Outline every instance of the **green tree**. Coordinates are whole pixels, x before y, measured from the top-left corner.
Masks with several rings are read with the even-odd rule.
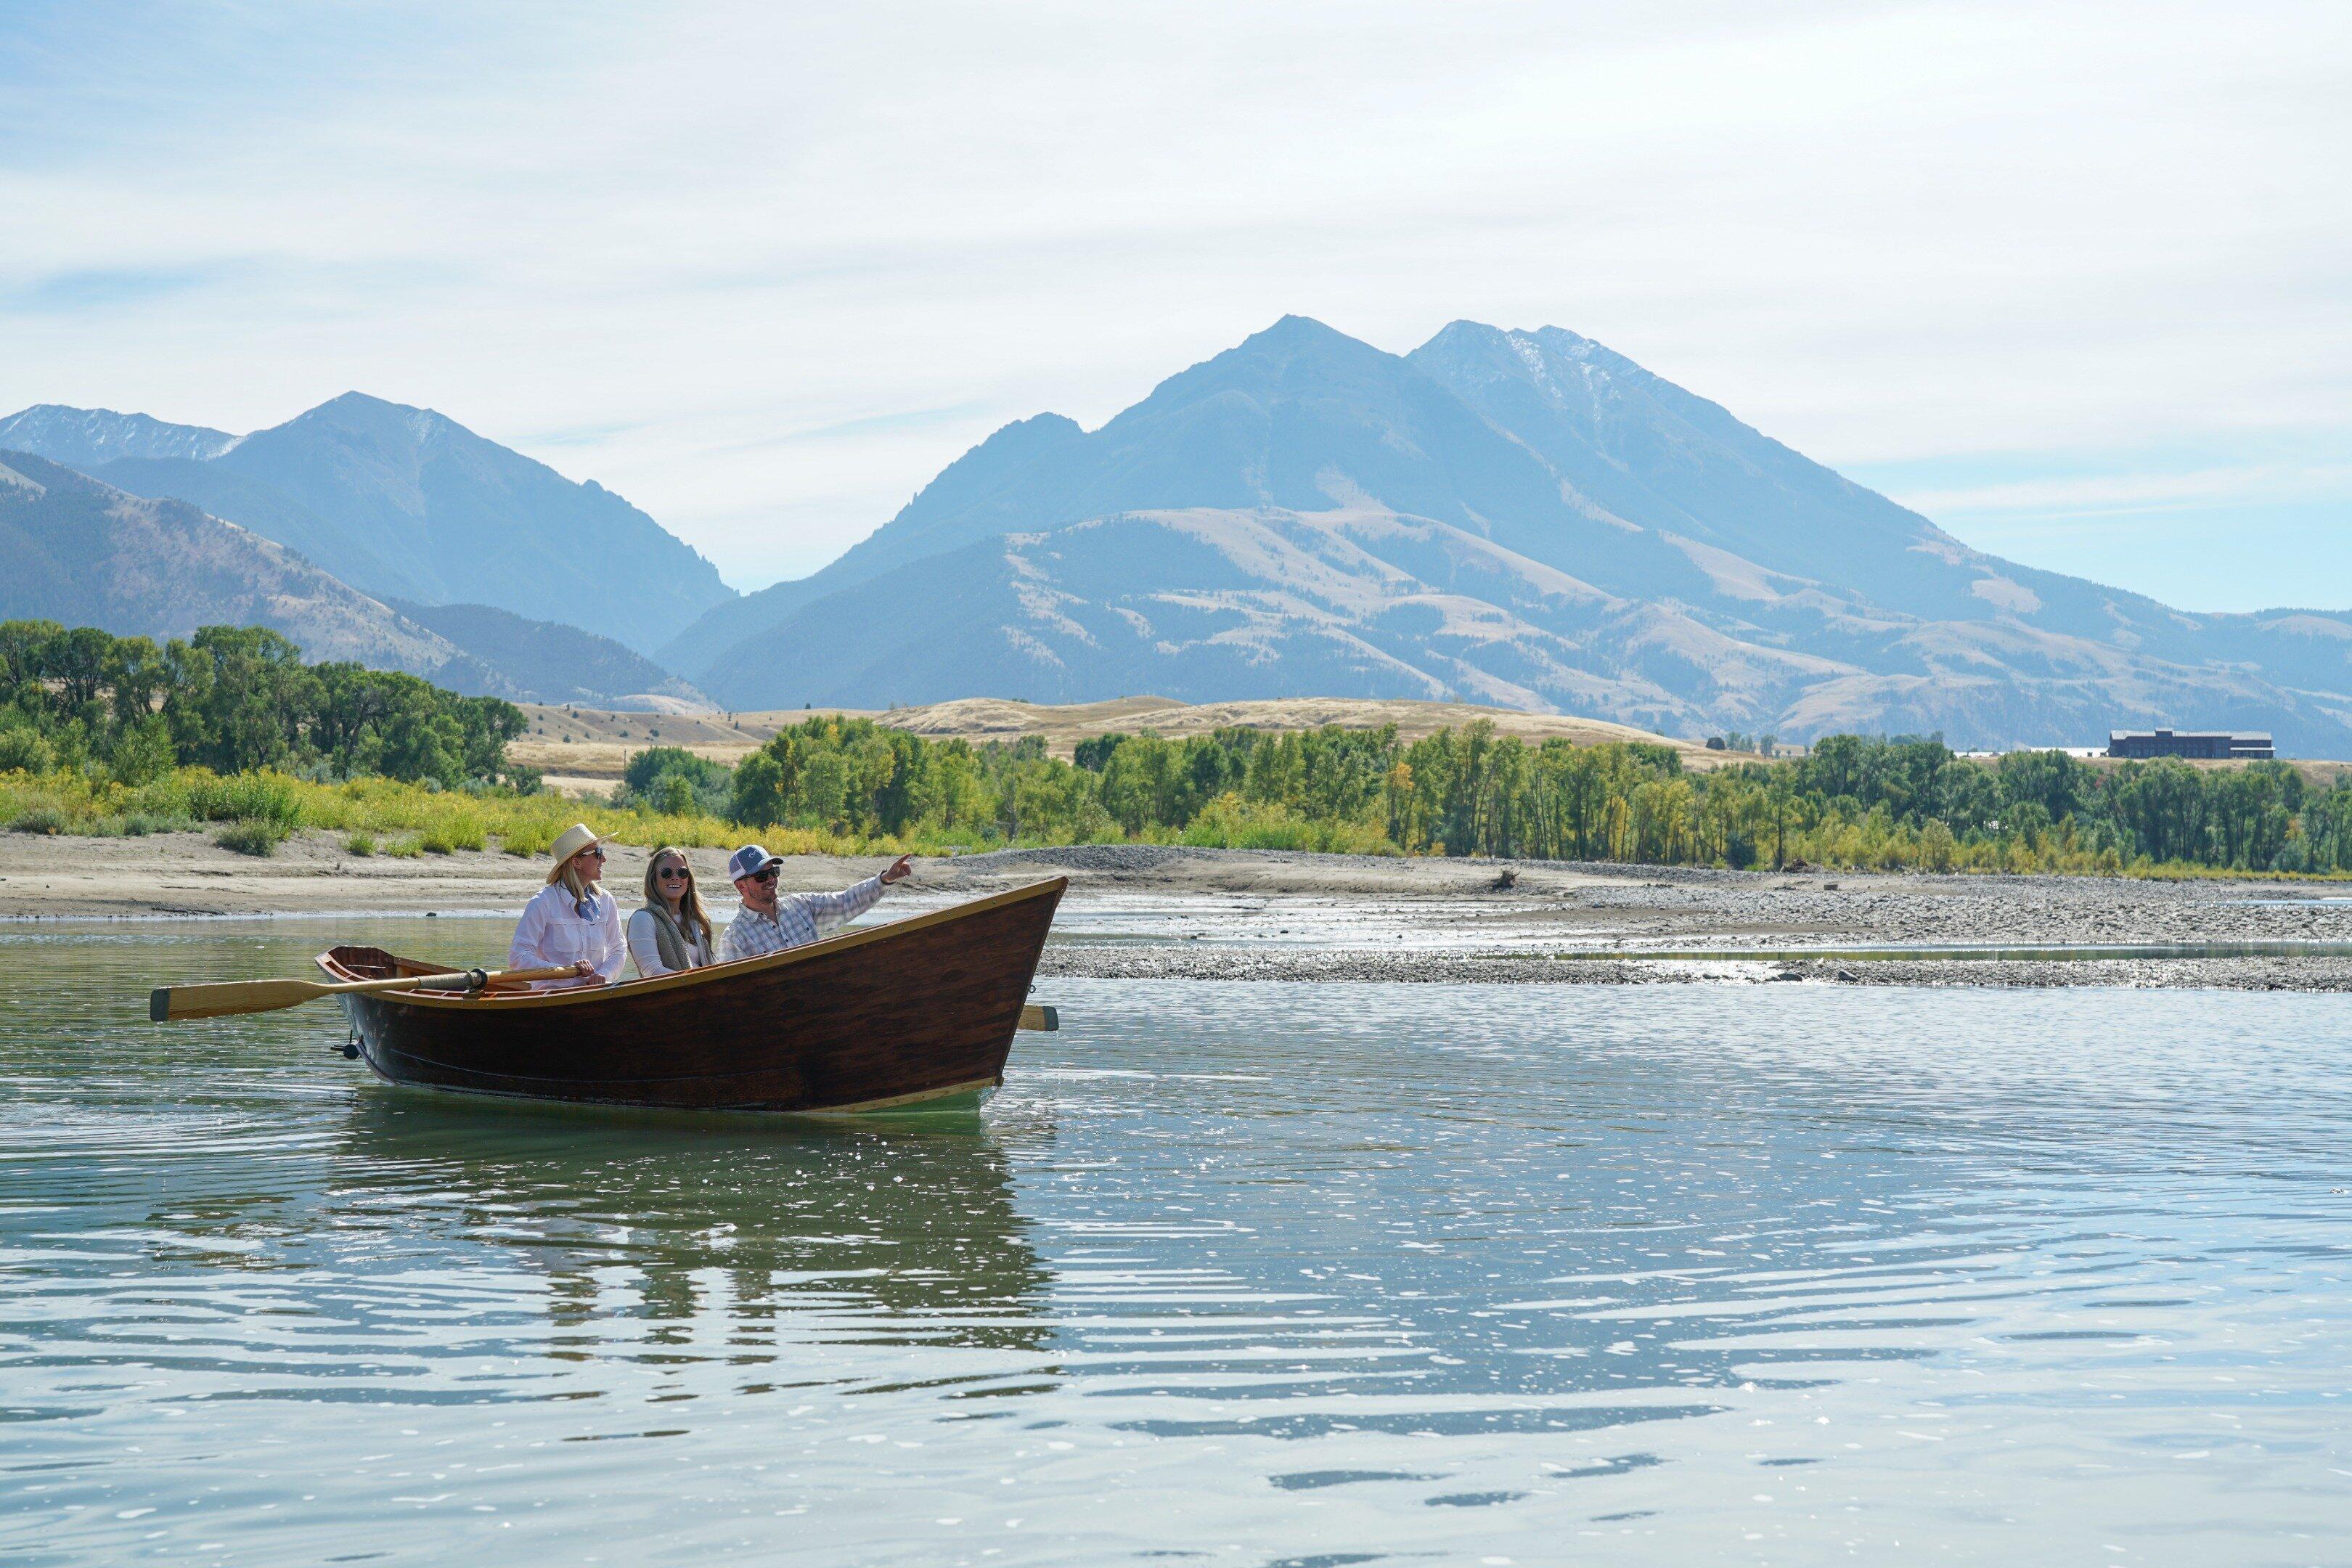
[[[791,783],[782,761],[771,750],[763,749],[744,759],[733,771],[730,816],[736,822],[762,826],[781,824],[785,818]]]
[[[300,659],[300,649],[283,635],[265,627],[205,626],[188,643],[172,642],[165,654],[172,662],[173,690],[164,706],[180,755],[225,773],[293,763],[300,760],[304,729],[315,705],[317,682]]]

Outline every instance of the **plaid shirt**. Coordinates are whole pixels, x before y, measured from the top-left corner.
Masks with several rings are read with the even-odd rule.
[[[824,930],[848,922],[872,907],[881,898],[884,887],[877,877],[870,878],[837,893],[778,894],[776,916],[772,919],[745,907],[729,924],[722,942],[721,961],[730,961],[760,956],[817,941]]]

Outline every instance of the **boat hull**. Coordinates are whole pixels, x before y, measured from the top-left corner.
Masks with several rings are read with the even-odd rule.
[[[360,1051],[376,1074],[394,1083],[452,1092],[609,1107],[787,1113],[882,1110],[982,1095],[999,1083],[1065,880],[1058,879],[959,907],[845,933],[776,954],[615,985],[551,992],[437,996],[420,993],[356,994],[341,997]],[[373,949],[337,948],[318,961],[336,979],[445,972]]]

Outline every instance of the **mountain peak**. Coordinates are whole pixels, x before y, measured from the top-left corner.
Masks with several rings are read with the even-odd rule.
[[[1268,327],[1253,335],[1245,342],[1264,341],[1329,341],[1351,342],[1358,342],[1315,318],[1297,313],[1286,313]]]
[[[1274,352],[1293,355],[1374,355],[1383,358],[1391,357],[1376,348],[1315,319],[1293,313],[1283,316],[1268,327],[1244,339],[1242,343],[1206,363],[1213,364],[1238,355],[1255,355]]]
[[[1159,401],[1165,394],[1250,380],[1269,372],[1287,372],[1297,366],[1344,367],[1359,372],[1369,366],[1398,363],[1392,355],[1310,317],[1290,313],[1231,347],[1162,381],[1139,408]]]
[[[420,445],[436,437],[456,436],[481,439],[465,426],[435,410],[401,404],[352,390],[322,403],[277,428],[284,429],[307,423],[362,435],[375,439]]]
[[[1462,363],[1478,358],[1515,360],[1535,371],[1540,359],[1598,363],[1618,373],[1631,372],[1649,376],[1639,365],[1591,339],[1568,329],[1549,325],[1534,329],[1504,329],[1462,318],[1449,323],[1408,357],[1420,363],[1432,361]]]
[[[1023,438],[1056,438],[1074,434],[1083,434],[1083,427],[1076,421],[1058,413],[1048,411],[1022,419],[1013,421],[1001,427],[987,438],[987,442],[1000,441],[1019,433]]]
[[[1328,395],[1354,395],[1380,386],[1393,387],[1401,378],[1419,379],[1412,367],[1397,357],[1309,317],[1289,314],[1235,345],[1160,383],[1146,399],[1118,415],[1104,429],[1108,431],[1159,417],[1173,408],[1208,403],[1232,393],[1262,404],[1315,387]]]

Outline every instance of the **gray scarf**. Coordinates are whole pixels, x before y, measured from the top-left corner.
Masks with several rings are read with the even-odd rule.
[[[660,960],[667,970],[681,971],[693,967],[694,948],[678,919],[664,902],[656,899],[645,905],[646,911],[653,917],[653,930]]]

